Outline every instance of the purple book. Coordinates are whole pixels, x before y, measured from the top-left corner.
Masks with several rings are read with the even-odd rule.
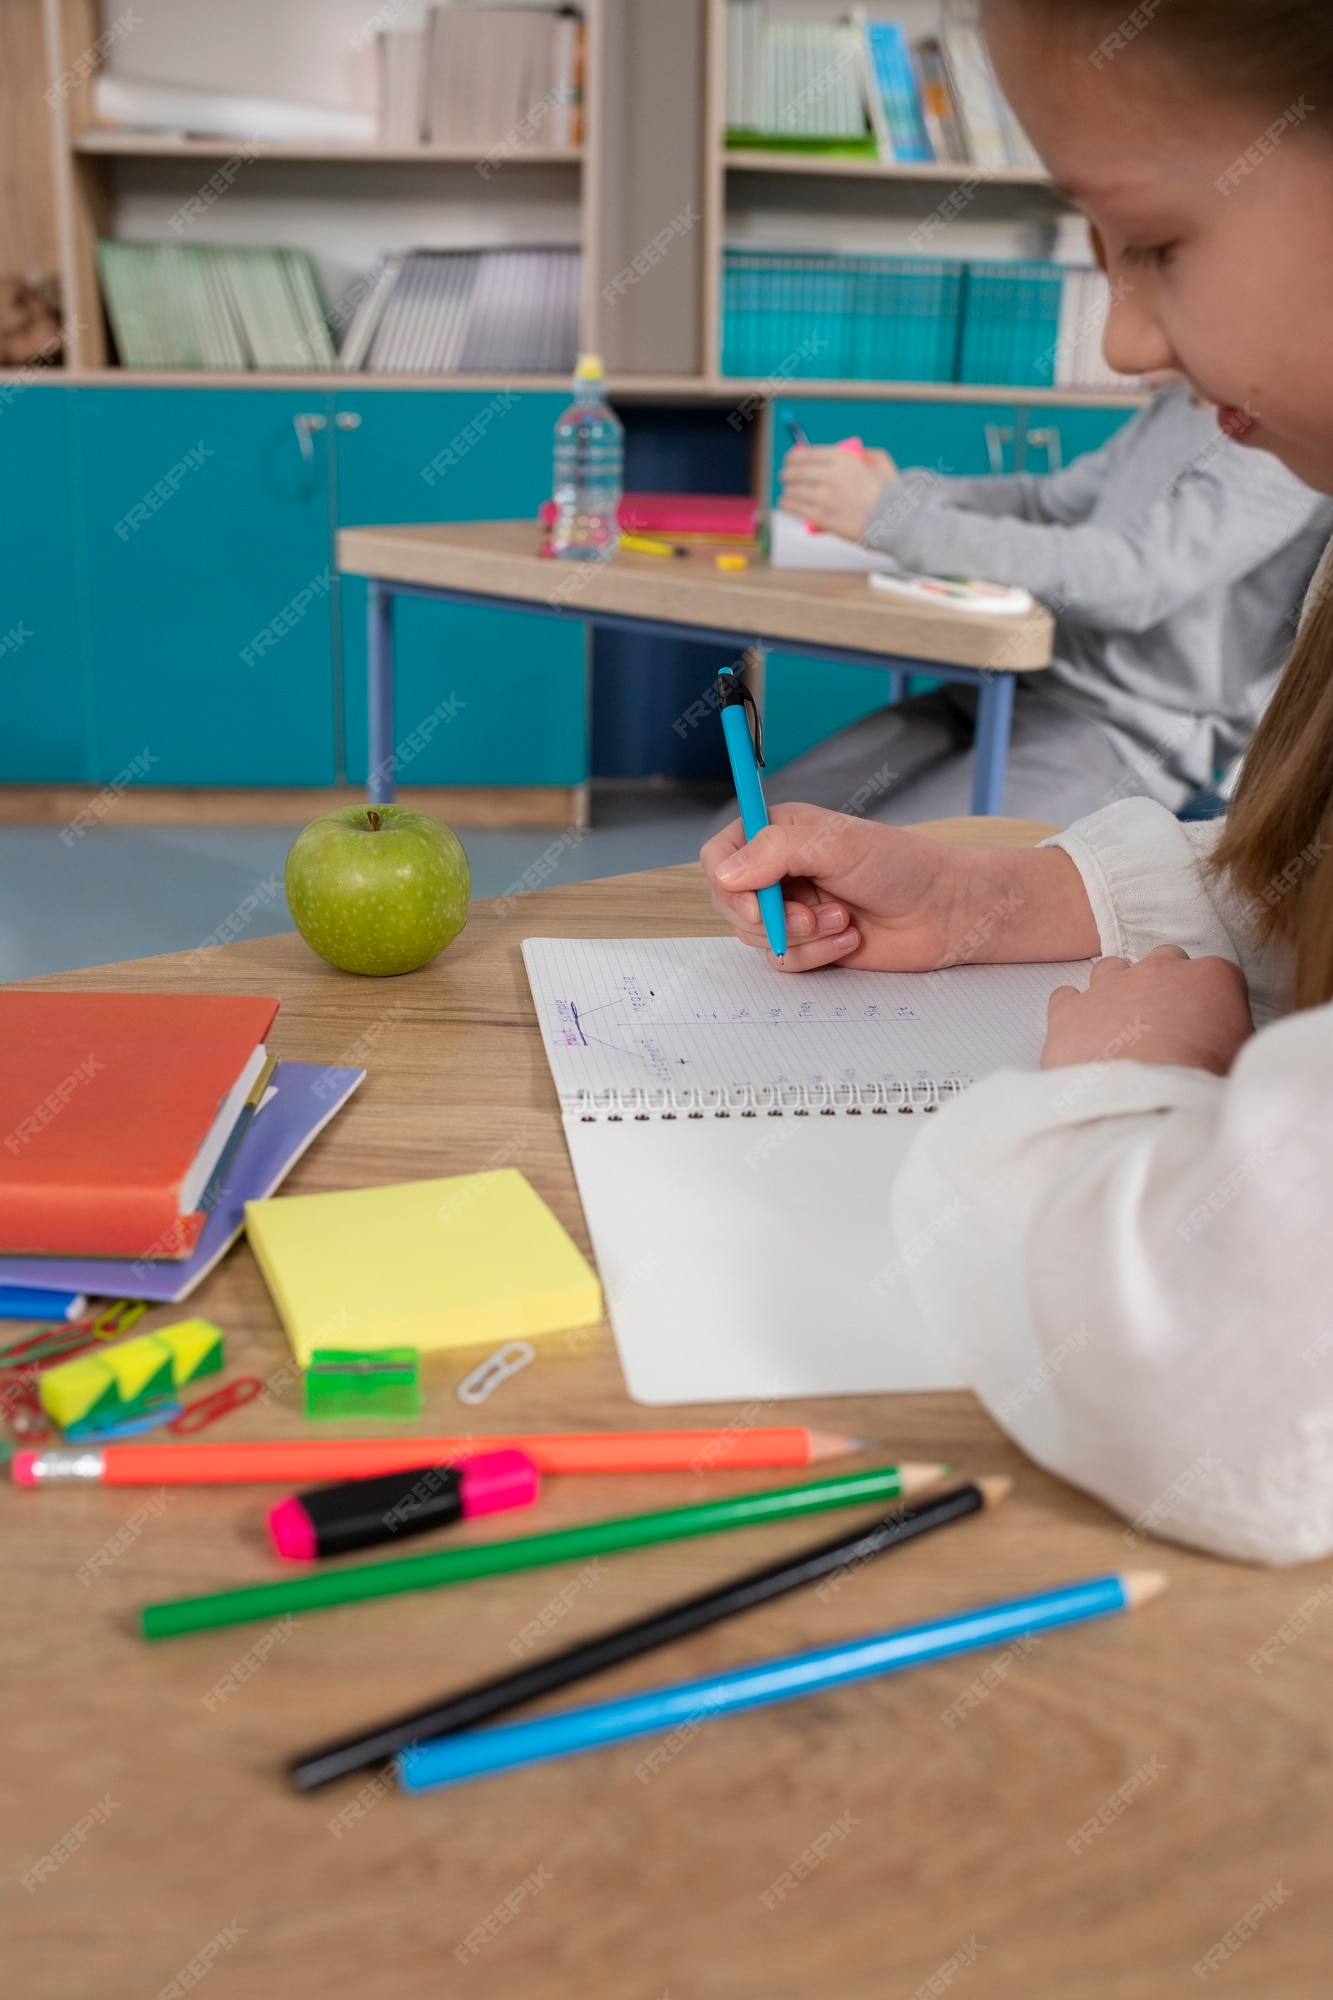
[[[366,1071],[282,1061],[275,1070],[268,1096],[255,1114],[241,1140],[192,1254],[186,1260],[158,1261],[131,1259],[0,1256],[0,1285],[25,1285],[61,1293],[78,1292],[105,1298],[126,1298],[174,1304],[189,1296],[243,1231],[245,1202],[269,1197],[318,1135],[362,1081]]]

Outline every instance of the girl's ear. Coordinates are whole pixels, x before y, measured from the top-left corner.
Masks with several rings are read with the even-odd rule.
[[[1105,273],[1107,272],[1107,260],[1104,243],[1099,230],[1095,225],[1089,223],[1089,233],[1094,257],[1099,268]]]

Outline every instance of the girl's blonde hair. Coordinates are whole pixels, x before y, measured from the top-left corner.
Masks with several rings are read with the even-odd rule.
[[[1282,677],[1254,737],[1213,859],[1254,902],[1262,934],[1291,948],[1294,958],[1293,1003],[1303,1008],[1333,999],[1333,568],[1320,575]],[[1254,105],[1263,123],[1303,100],[1326,131],[1333,106],[1333,0],[1161,0],[1146,21],[1119,0],[995,0],[995,4],[1042,12],[1053,27],[1087,29],[1089,60],[1126,83],[1139,66],[1169,62],[1189,88],[1212,90]],[[1326,330],[1312,327],[1309,337],[1323,340]]]

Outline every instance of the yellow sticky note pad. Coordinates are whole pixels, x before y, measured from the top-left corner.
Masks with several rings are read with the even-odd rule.
[[[537,1335],[591,1323],[602,1316],[601,1291],[595,1274],[555,1216],[515,1168],[491,1172],[336,1193],[278,1198],[246,1204],[247,1236],[302,1367],[315,1347],[413,1346],[426,1351]]]

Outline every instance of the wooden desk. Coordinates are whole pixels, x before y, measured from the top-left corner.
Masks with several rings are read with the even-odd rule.
[[[1000,814],[1016,676],[1049,665],[1054,621],[1041,607],[1022,618],[982,615],[896,600],[871,590],[865,575],[771,568],[755,558],[744,571],[719,571],[709,549],[673,561],[622,549],[611,562],[553,562],[538,555],[542,531],[531,521],[493,521],[345,529],[337,537],[338,568],[370,579],[368,612],[369,798],[376,804],[394,796],[393,600],[400,595],[425,596],[493,608],[522,608],[587,624],[761,651],[775,647],[891,673],[890,699],[899,699],[907,675],[917,671],[979,687],[972,808],[976,814]]]
[[[1197,1990],[1190,1967],[1279,1883],[1290,1893],[1216,1975],[1218,1993],[1309,2000],[1329,1991],[1333,1632],[1327,1568],[1266,1574],[1153,1543],[1127,1549],[1119,1520],[1024,1460],[965,1393],[784,1404],[782,1415],[883,1438],[888,1452],[1015,1474],[1017,1491],[1000,1511],[870,1565],[825,1602],[806,1592],[602,1679],[597,1694],[628,1690],[1133,1563],[1164,1566],[1174,1587],[1140,1615],[1048,1636],[1027,1657],[981,1655],[707,1727],[644,1784],[642,1743],[411,1801],[375,1784],[297,1799],[278,1774],[289,1753],[512,1663],[515,1636],[545,1614],[553,1648],[826,1533],[798,1523],[430,1594],[146,1646],[130,1625],[143,1599],[275,1575],[261,1529],[272,1489],[0,1491],[10,1553],[3,1624],[7,1716],[5,1993],[17,2000],[150,2000],[205,1951],[213,1957],[204,2000],[664,2000],[907,2000],[939,1973],[952,2000],[1156,2000]],[[476,906],[467,931],[431,969],[383,983],[337,975],[290,936],[226,946],[197,974],[184,954],[29,983],[39,987],[280,993],[273,1047],[293,1059],[367,1064],[367,1083],[290,1178],[294,1193],[516,1163],[587,1245],[519,955],[527,933],[685,935],[715,930],[697,870],[684,867]],[[559,1340],[479,1413],[478,1428],[650,1426],[665,1414],[627,1405],[609,1336]],[[239,1246],[189,1304],[227,1329],[230,1364],[272,1379],[273,1401],[228,1419],[227,1435],[292,1435],[303,1428],[285,1342],[247,1248]],[[679,1478],[550,1482],[539,1519],[554,1523],[678,1499]],[[468,1362],[441,1358],[429,1366],[428,1427],[459,1427],[452,1387]],[[1314,1617],[1262,1674],[1246,1662],[1306,1602]],[[827,1833],[822,1861],[770,1909],[762,1895]],[[986,1696],[951,1729],[940,1718],[974,1683]],[[497,1911],[496,1935],[464,1963],[455,1953]],[[1077,1855],[1067,1843],[1106,1806],[1106,1823]],[[108,1546],[115,1558],[86,1586],[79,1570]],[[1150,1773],[1119,1817],[1115,1797],[1146,1766]],[[57,1863],[31,1894],[20,1883],[53,1852]],[[716,1474],[688,1484],[700,1495],[736,1486]],[[456,1531],[471,1538],[509,1531],[503,1519]],[[697,1408],[678,1420],[710,1423],[739,1413]],[[220,1703],[209,1694],[229,1672],[246,1678]],[[536,1877],[511,1920],[504,1901]]]

